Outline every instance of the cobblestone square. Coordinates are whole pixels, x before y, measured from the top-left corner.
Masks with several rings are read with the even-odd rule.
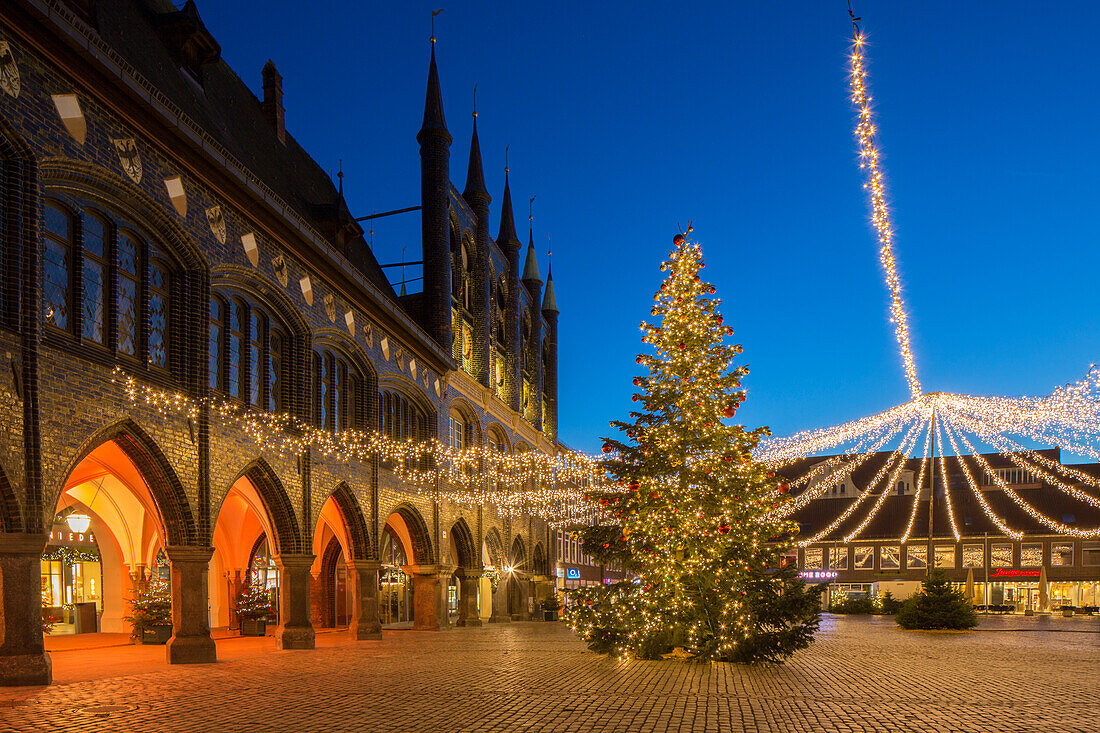
[[[341,633],[320,634],[316,650],[275,652],[269,639],[220,639],[217,665],[165,667],[161,648],[123,646],[54,652],[55,686],[0,690],[0,729],[14,731],[67,730],[94,731],[681,731],[1100,731],[1100,619],[986,618],[981,631],[960,633],[906,632],[893,627],[892,620],[826,616],[816,642],[786,665],[754,668],[717,664],[607,660],[588,651],[563,624],[512,623],[434,633],[387,631],[381,642],[351,642]]]

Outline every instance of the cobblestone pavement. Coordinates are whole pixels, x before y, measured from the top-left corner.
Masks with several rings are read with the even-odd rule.
[[[825,617],[816,642],[785,665],[754,668],[677,662],[612,661],[587,651],[563,625],[542,623],[514,623],[436,633],[388,632],[381,642],[351,642],[339,634],[320,634],[316,650],[275,652],[270,639],[220,641],[218,665],[163,666],[163,649],[124,647],[54,653],[59,684],[46,688],[0,689],[0,730],[161,731],[686,731],[1044,731],[1100,732],[1100,619],[989,619],[983,631],[960,633],[905,632],[894,627],[891,619]]]

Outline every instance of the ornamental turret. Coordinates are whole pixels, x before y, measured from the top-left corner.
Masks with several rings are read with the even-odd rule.
[[[449,149],[452,138],[446,127],[435,56],[435,41],[433,37],[422,127],[417,135],[421,160],[421,201],[423,261],[423,298],[421,318],[424,327],[435,341],[449,353],[452,345],[451,310],[451,267],[448,232],[449,222]]]

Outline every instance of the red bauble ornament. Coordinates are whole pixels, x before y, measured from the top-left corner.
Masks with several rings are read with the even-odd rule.
[[[636,357],[636,363],[640,365],[641,364],[643,363],[643,356],[638,355],[640,356]]]
[[[767,475],[768,478],[774,478],[776,474],[774,473],[776,472],[768,472]]]
[[[723,409],[723,416],[727,418],[732,418],[736,412],[736,408],[735,404],[731,404]]]
[[[606,549],[609,548],[609,543],[605,543],[601,546]]]
[[[718,532],[723,535],[724,535],[729,533],[731,529],[730,524],[724,523],[718,527]]]
[[[716,316],[715,320],[717,325],[722,325],[724,320],[723,316],[720,314]]]
[[[609,443],[605,443],[602,448],[602,452],[606,454],[608,454],[612,452],[613,448]]]
[[[787,483],[783,483],[779,484],[779,491],[782,493],[786,493],[790,490],[790,485]]]
[[[678,344],[678,348],[682,350],[686,348],[686,347],[685,343],[682,342]]]
[[[674,245],[678,247],[684,245],[685,239],[682,234],[678,234],[673,237],[673,241]]]
[[[667,283],[662,283],[660,287],[660,291],[664,292],[667,288]]]
[[[700,282],[700,277],[697,273],[693,278],[694,282]]]
[[[733,461],[733,459],[732,455],[724,455],[723,460],[728,463]]]
[[[728,336],[732,336],[734,332],[732,327],[727,327],[726,332]]]
[[[650,498],[652,499],[656,499],[660,497],[660,492],[655,491],[650,493]]]
[[[632,492],[636,492],[639,490],[640,486],[639,482],[630,482],[629,487]]]
[[[706,288],[706,292],[709,294],[714,294],[716,291],[715,286],[711,285]]]
[[[640,377],[635,377],[633,380],[633,384],[636,386],[640,387],[642,383]]]
[[[607,498],[601,498],[598,502],[602,505],[606,505],[609,503]]]

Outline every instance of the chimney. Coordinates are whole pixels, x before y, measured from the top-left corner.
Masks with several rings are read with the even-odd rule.
[[[272,61],[268,60],[262,69],[263,85],[263,100],[261,108],[265,116],[274,128],[280,142],[285,145],[286,138],[283,101],[282,78]]]

